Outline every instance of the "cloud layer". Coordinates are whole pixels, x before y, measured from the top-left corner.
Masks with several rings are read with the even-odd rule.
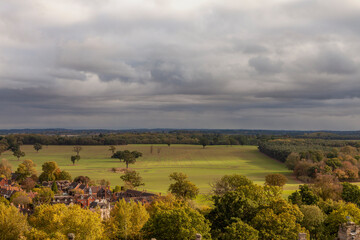
[[[65,0],[58,2],[42,0],[27,1],[13,0],[0,4],[0,128],[42,128],[55,127],[78,128],[234,128],[359,130],[360,114],[360,26],[360,3],[356,0],[279,0],[265,1],[255,0],[237,1],[233,0],[217,1],[134,0],[128,1],[104,0]]]

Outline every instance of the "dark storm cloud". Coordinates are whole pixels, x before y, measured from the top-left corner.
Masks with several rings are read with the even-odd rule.
[[[357,129],[360,118],[360,76],[359,69],[360,33],[359,29],[360,4],[354,0],[286,1],[241,1],[225,0],[220,4],[216,1],[121,1],[67,1],[56,2],[36,0],[31,2],[16,0],[3,3],[0,7],[0,110],[0,128],[25,127],[118,128],[168,127],[177,128],[263,128],[314,129]]]

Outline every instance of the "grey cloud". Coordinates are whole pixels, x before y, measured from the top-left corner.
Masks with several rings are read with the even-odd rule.
[[[281,72],[282,66],[283,65],[281,61],[276,61],[269,59],[271,58],[261,56],[257,56],[249,59],[249,65],[255,69],[258,73],[263,74],[273,74]]]
[[[358,23],[360,12],[353,1],[299,1],[288,3],[267,1],[263,3],[227,0],[219,4],[215,2],[174,3],[145,1],[137,4],[132,1],[124,1],[120,4],[116,1],[63,1],[59,3],[39,2],[28,4],[15,0],[1,5],[0,28],[2,33],[0,37],[0,128],[21,127],[136,128],[149,127],[196,128],[222,128],[357,129],[360,116],[358,106],[360,97],[359,68],[360,34]]]

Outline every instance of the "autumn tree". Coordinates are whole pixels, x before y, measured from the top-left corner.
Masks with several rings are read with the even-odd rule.
[[[54,181],[56,179],[55,176],[55,172],[59,170],[57,163],[55,162],[45,162],[42,166],[42,171],[44,171],[40,174],[39,179],[40,182],[47,181]]]
[[[169,177],[171,181],[175,181],[174,183],[170,184],[168,191],[169,191],[177,197],[177,198],[185,200],[190,199],[194,199],[198,195],[199,191],[195,184],[194,184],[187,179],[188,177],[186,174],[177,172],[173,172]]]
[[[8,150],[9,146],[7,140],[4,138],[0,140],[0,155],[4,152]]]
[[[209,143],[209,140],[205,137],[201,137],[199,140],[199,144],[203,146],[204,149]]]
[[[138,172],[129,170],[126,170],[124,176],[123,174],[120,178],[129,186],[134,188],[145,185],[142,178]]]
[[[16,192],[11,196],[10,201],[12,203],[16,206],[20,205],[24,205],[27,206],[27,205],[32,203],[32,199],[29,197],[27,193],[23,192]]]
[[[32,179],[34,178],[28,177],[21,183],[21,187],[28,192],[33,189],[36,186],[36,182]]]
[[[37,174],[36,167],[35,169],[36,165],[32,160],[24,160],[18,167],[16,171],[14,172],[18,174],[17,180],[22,181],[26,178]]]
[[[126,163],[126,167],[127,169],[129,164],[134,164],[138,158],[142,156],[142,153],[137,151],[134,151],[130,152],[129,150],[126,150],[122,151],[118,151],[113,154],[111,158],[116,158]]]
[[[30,225],[42,234],[47,239],[55,235],[59,239],[66,239],[68,233],[74,233],[77,239],[83,239],[92,240],[103,239],[104,233],[104,228],[101,221],[100,215],[87,209],[82,209],[79,205],[75,205],[67,207],[63,204],[58,204],[50,205],[44,204],[35,208],[34,213],[29,218]]]
[[[265,177],[265,184],[270,186],[274,186],[283,187],[286,183],[288,181],[287,177],[282,174],[270,174]]]
[[[37,193],[34,198],[33,201],[34,204],[37,205],[46,204],[50,204],[52,200],[54,197],[54,193],[50,188],[46,187],[42,187],[40,188],[34,188],[33,191]]]
[[[2,159],[0,163],[0,177],[4,177],[8,179],[10,179],[11,178],[12,168],[8,161],[6,159]]]
[[[13,240],[24,239],[25,234],[28,232],[29,228],[26,217],[24,214],[20,213],[18,209],[16,207],[7,205],[1,202],[0,203],[0,238],[5,240]]]
[[[124,199],[120,199],[115,205],[110,214],[110,218],[107,223],[107,232],[110,239],[124,239],[133,240],[142,239],[142,234],[141,230],[142,228],[149,218],[149,214],[147,211],[145,206],[139,202],[138,203],[131,201],[127,203]]]
[[[35,143],[33,146],[34,148],[37,152],[42,149],[42,145],[39,143]]]

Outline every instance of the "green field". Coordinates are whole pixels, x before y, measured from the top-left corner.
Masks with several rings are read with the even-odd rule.
[[[205,193],[209,192],[210,188],[209,184],[215,179],[227,174],[241,174],[247,176],[256,183],[263,184],[265,175],[272,173],[281,173],[289,177],[289,182],[284,189],[285,196],[297,188],[298,184],[291,175],[291,171],[287,170],[284,164],[270,158],[264,155],[258,151],[256,146],[209,146],[204,149],[198,145],[172,145],[169,147],[166,145],[153,145],[153,154],[150,153],[150,145],[128,145],[124,146],[116,146],[117,150],[136,150],[143,153],[143,157],[139,158],[136,164],[128,166],[133,169],[139,172],[143,178],[145,183],[144,189],[154,192],[160,192],[165,193],[170,183],[169,174],[176,171],[186,173],[191,181],[195,183],[200,189],[201,193]],[[121,185],[120,173],[112,173],[111,168],[125,167],[125,163],[110,158],[111,153],[108,146],[82,146],[82,150],[80,153],[81,159],[74,167],[70,160],[70,155],[76,155],[72,152],[73,146],[44,146],[37,154],[31,145],[25,145],[20,148],[27,154],[23,159],[31,159],[37,164],[37,168],[40,174],[42,164],[47,161],[56,161],[62,170],[70,172],[73,177],[80,175],[85,175],[95,180],[100,179],[105,179],[110,180],[112,186]],[[2,154],[1,157],[9,160],[15,171],[17,166],[22,160],[18,161],[9,151]]]

